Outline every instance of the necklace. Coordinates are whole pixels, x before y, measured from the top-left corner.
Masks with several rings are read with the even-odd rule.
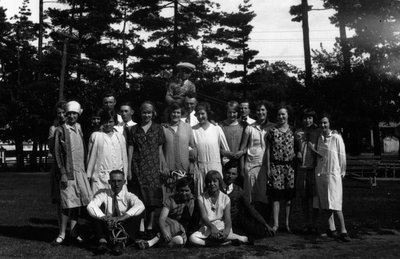
[[[218,197],[220,195],[217,195],[217,197],[214,198],[214,202],[213,199],[213,197],[211,196],[208,198],[210,202],[211,207],[211,211],[214,212],[216,212],[218,205],[217,206],[218,202]]]

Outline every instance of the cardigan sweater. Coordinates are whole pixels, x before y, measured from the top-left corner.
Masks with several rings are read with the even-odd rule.
[[[60,178],[62,175],[66,175],[68,180],[74,180],[73,167],[73,163],[71,147],[71,143],[69,131],[65,123],[64,124],[56,128],[55,133],[55,138],[54,149],[56,161],[57,166],[60,172]],[[82,144],[83,142],[83,136],[81,128],[78,122],[75,126],[79,134],[82,139]],[[84,153],[86,153],[85,145],[83,144],[84,148]]]

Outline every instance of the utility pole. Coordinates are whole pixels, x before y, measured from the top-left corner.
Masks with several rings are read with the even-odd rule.
[[[343,69],[345,74],[348,75],[351,73],[351,68],[350,57],[351,57],[350,53],[350,49],[347,40],[344,11],[345,5],[344,7],[345,3],[344,1],[339,1],[338,4],[338,20],[340,36],[340,42],[344,65]]]
[[[39,0],[39,27],[38,46],[38,52],[39,68],[37,80],[39,81],[41,80],[42,72],[42,59],[43,55],[42,51],[43,37],[43,0]]]
[[[311,60],[310,45],[309,32],[308,17],[308,13],[309,9],[308,2],[307,0],[302,0],[301,6],[302,14],[302,19],[303,39],[304,54],[305,62],[305,74],[306,72],[305,83],[306,87],[310,87],[311,86],[312,78],[312,71]]]
[[[177,57],[178,37],[178,17],[177,17],[179,12],[178,11],[178,0],[174,0],[174,19],[173,38],[173,58],[174,56],[173,65],[173,74],[176,75],[177,71],[175,66],[177,62],[176,62]]]

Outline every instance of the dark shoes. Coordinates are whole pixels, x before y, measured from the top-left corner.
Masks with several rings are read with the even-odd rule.
[[[141,240],[137,240],[136,242],[136,246],[141,250],[144,250],[149,248],[149,243],[145,240],[139,239]]]
[[[112,255],[118,256],[123,254],[124,250],[124,244],[122,242],[118,242],[114,245],[113,249],[112,253],[114,254]]]
[[[101,255],[105,254],[109,250],[107,245],[108,244],[104,242],[100,242],[96,250],[96,254]]]
[[[318,232],[317,228],[313,227],[309,227],[311,226],[307,227],[304,227],[302,231],[300,232],[304,235],[317,235],[318,233]]]
[[[65,245],[66,241],[65,242],[65,237],[63,237],[59,235],[56,239],[52,241],[51,245],[54,246]]]
[[[349,233],[341,233],[338,238],[340,241],[345,242],[350,242],[351,240],[351,239],[348,234]]]
[[[326,232],[326,235],[331,238],[334,238],[335,239],[339,237],[337,230],[332,230],[328,229]]]

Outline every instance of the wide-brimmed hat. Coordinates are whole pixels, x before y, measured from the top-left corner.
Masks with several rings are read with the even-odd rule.
[[[81,105],[76,101],[69,101],[66,105],[66,113],[71,112],[75,112],[79,114],[81,114],[83,110],[81,109]]]
[[[191,70],[192,72],[196,69],[195,65],[187,62],[181,62],[177,64],[176,67],[179,68],[185,68]]]

